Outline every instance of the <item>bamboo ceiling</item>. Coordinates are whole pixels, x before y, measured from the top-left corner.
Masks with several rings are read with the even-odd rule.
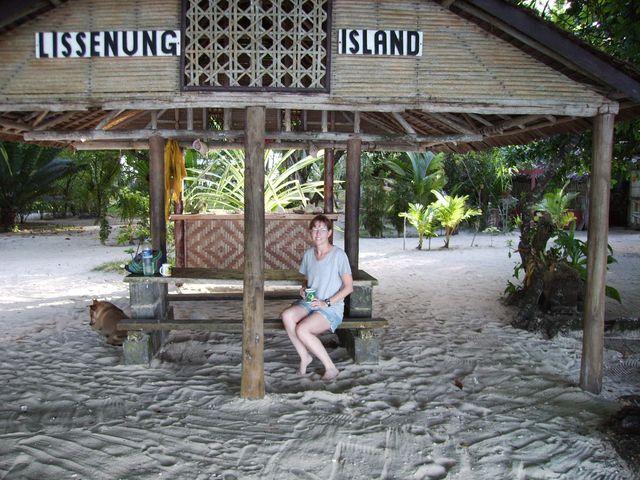
[[[90,5],[90,24],[112,23],[115,10],[119,19],[128,19],[130,3],[123,0],[49,2],[25,1],[22,17],[19,8],[0,13],[0,53],[5,66],[0,63],[0,139],[92,149],[148,148],[148,137],[156,135],[177,139],[185,146],[200,138],[214,148],[241,147],[244,133],[244,107],[263,104],[267,109],[266,138],[272,148],[343,148],[350,137],[361,136],[364,150],[426,150],[463,152],[528,142],[564,132],[580,132],[591,128],[591,117],[599,113],[618,113],[617,120],[636,118],[640,112],[640,74],[635,69],[585,45],[561,30],[543,31],[550,25],[503,0],[448,0],[413,2],[332,0],[334,28],[347,28],[355,22],[371,29],[382,19],[402,29],[423,21],[431,57],[417,64],[400,60],[387,60],[383,69],[379,59],[336,56],[336,45],[332,45],[331,84],[328,92],[287,94],[262,92],[180,92],[178,61],[174,58],[131,59],[116,70],[109,63],[87,59],[88,68],[69,68],[69,64],[25,61],[23,55],[30,50],[34,29],[46,29],[49,21],[62,22],[69,18],[68,30],[84,28],[87,20],[77,6]],[[125,28],[177,28],[180,0],[160,0],[153,9],[135,9]],[[9,55],[6,41],[9,29],[15,39],[18,53]],[[534,33],[527,22],[534,22],[547,37]]]

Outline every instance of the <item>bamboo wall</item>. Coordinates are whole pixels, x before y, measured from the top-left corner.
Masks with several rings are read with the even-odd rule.
[[[333,18],[330,103],[423,102],[513,102],[518,105],[577,104],[601,104],[602,97],[532,58],[515,47],[431,1],[366,0],[333,0]],[[174,101],[186,95],[179,92],[179,57],[64,59],[34,59],[34,31],[63,31],[161,29],[180,29],[180,0],[70,0],[60,6],[0,36],[0,102],[13,103],[38,100],[92,100],[96,101],[146,99]],[[337,32],[341,28],[419,29],[424,33],[423,56],[418,58],[336,55]],[[211,100],[211,106],[216,106],[216,98],[225,98],[228,94],[207,92],[199,95]],[[272,94],[270,98],[278,99],[278,94]],[[246,93],[247,99],[256,94]]]

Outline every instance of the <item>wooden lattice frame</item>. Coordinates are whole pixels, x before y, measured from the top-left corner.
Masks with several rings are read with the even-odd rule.
[[[283,91],[329,92],[331,0],[183,0],[181,72],[181,85],[184,90]]]

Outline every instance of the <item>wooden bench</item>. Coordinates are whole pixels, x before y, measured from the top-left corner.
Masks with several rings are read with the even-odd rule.
[[[132,318],[121,321],[118,327],[129,331],[128,337],[124,344],[124,361],[128,364],[147,363],[160,348],[168,332],[174,330],[184,330],[241,333],[243,328],[240,309],[237,317],[232,319],[173,319],[173,309],[168,303],[185,301],[242,300],[243,273],[233,270],[191,269],[174,269],[172,277],[128,275],[123,281],[129,283]],[[345,347],[356,363],[378,363],[378,341],[374,330],[388,326],[386,319],[372,317],[372,289],[379,282],[365,272],[359,270],[354,277],[354,291],[347,300],[345,307],[346,316],[336,332],[341,343]],[[265,270],[265,287],[298,287],[304,278],[296,270]],[[214,284],[230,286],[237,291],[191,294],[168,294],[168,284]],[[300,298],[296,291],[273,291],[265,290],[265,301]],[[264,320],[264,330],[284,330],[280,318],[268,318]]]

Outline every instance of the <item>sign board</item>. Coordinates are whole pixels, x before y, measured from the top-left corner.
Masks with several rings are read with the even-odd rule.
[[[180,54],[180,30],[143,30],[137,31],[47,32],[35,32],[35,50],[36,58],[77,58],[100,57],[140,57],[163,56],[175,56]]]
[[[338,32],[338,54],[353,55],[405,56],[415,57],[422,56],[423,38],[423,32],[408,30],[387,30],[365,29],[340,29]]]

